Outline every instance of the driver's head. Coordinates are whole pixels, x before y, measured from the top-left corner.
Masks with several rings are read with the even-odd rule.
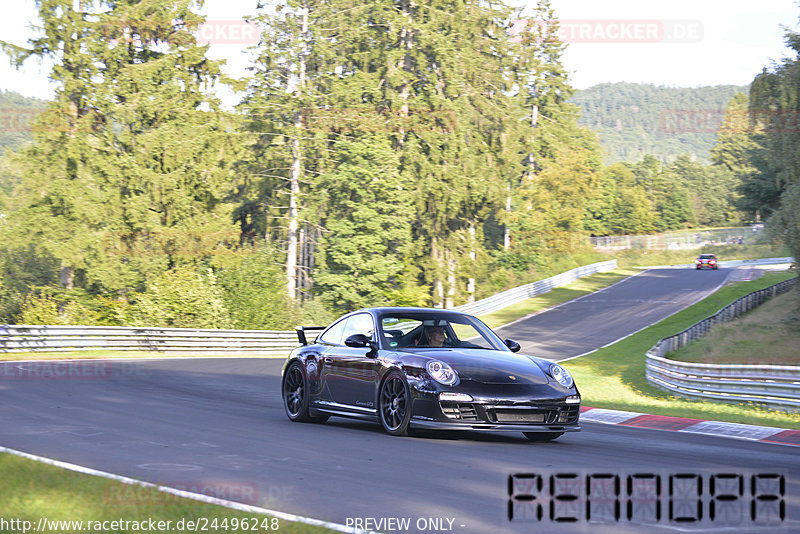
[[[439,326],[434,326],[430,327],[427,327],[425,332],[428,340],[428,344],[433,347],[439,347],[443,346],[445,339],[445,331],[443,327]]]

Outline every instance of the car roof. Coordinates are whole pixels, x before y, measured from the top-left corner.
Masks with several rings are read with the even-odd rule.
[[[370,308],[364,308],[351,313],[368,312],[377,314],[396,313],[420,312],[431,313],[451,314],[466,315],[470,315],[457,310],[451,309],[416,307],[374,307]]]

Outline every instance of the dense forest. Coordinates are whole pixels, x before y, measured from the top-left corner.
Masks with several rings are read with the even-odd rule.
[[[34,324],[119,324],[206,327],[287,328],[308,317],[320,324],[336,313],[368,305],[394,304],[451,307],[570,267],[588,248],[588,235],[639,233],[735,222],[757,215],[790,218],[792,210],[780,209],[781,188],[797,182],[796,169],[784,170],[770,155],[780,149],[763,120],[742,129],[742,112],[749,105],[743,93],[732,98],[708,166],[685,154],[667,164],[652,156],[606,166],[596,134],[581,125],[563,60],[556,15],[547,0],[523,13],[501,3],[433,1],[423,6],[406,1],[294,0],[252,13],[262,37],[253,50],[253,74],[244,80],[229,80],[195,37],[201,19],[190,3],[160,0],[90,1],[52,0],[39,6],[45,33],[21,47],[0,43],[13,64],[48,57],[60,89],[31,126],[32,141],[0,158],[0,322]],[[247,94],[235,112],[223,111],[211,88],[227,84]],[[754,94],[772,105],[783,71],[764,73]],[[525,17],[548,22],[509,33],[511,22]]]
[[[710,152],[717,140],[717,132],[722,122],[728,103],[736,93],[748,93],[748,86],[712,86],[692,88],[662,87],[652,85],[619,82],[596,85],[576,92],[570,101],[580,107],[582,112],[579,124],[590,128],[598,134],[601,145],[607,154],[607,163],[638,161],[646,155],[650,155],[665,163],[671,163],[681,156],[687,154],[706,164],[710,162]]]

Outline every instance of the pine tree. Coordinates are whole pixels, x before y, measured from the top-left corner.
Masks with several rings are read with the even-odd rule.
[[[9,225],[18,240],[33,240],[62,262],[61,283],[68,288],[77,283],[97,291],[126,291],[141,287],[144,280],[180,263],[200,261],[219,248],[239,243],[231,222],[229,196],[235,182],[232,164],[236,150],[230,132],[236,124],[218,109],[218,102],[203,91],[222,78],[218,63],[205,58],[206,47],[197,46],[193,32],[203,19],[192,11],[188,0],[164,4],[162,0],[84,2],[75,7],[70,0],[43,0],[38,6],[45,36],[31,41],[29,49],[9,49],[18,65],[31,56],[48,57],[56,63],[51,77],[59,83],[54,101],[40,118],[34,144],[22,151],[23,178],[13,195]]]

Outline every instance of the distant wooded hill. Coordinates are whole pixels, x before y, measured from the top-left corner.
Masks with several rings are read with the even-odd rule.
[[[682,154],[690,154],[699,161],[708,163],[709,153],[717,138],[716,130],[721,123],[728,103],[735,93],[748,91],[748,86],[723,85],[692,88],[673,88],[644,84],[622,83],[599,84],[576,92],[571,101],[582,108],[582,116],[579,123],[596,131],[607,154],[607,162],[638,161],[646,154],[650,154],[669,164]]]
[[[15,92],[9,91],[0,91],[0,155],[8,148],[15,150],[32,140],[30,121],[45,108],[46,104],[44,100],[26,97]]]

